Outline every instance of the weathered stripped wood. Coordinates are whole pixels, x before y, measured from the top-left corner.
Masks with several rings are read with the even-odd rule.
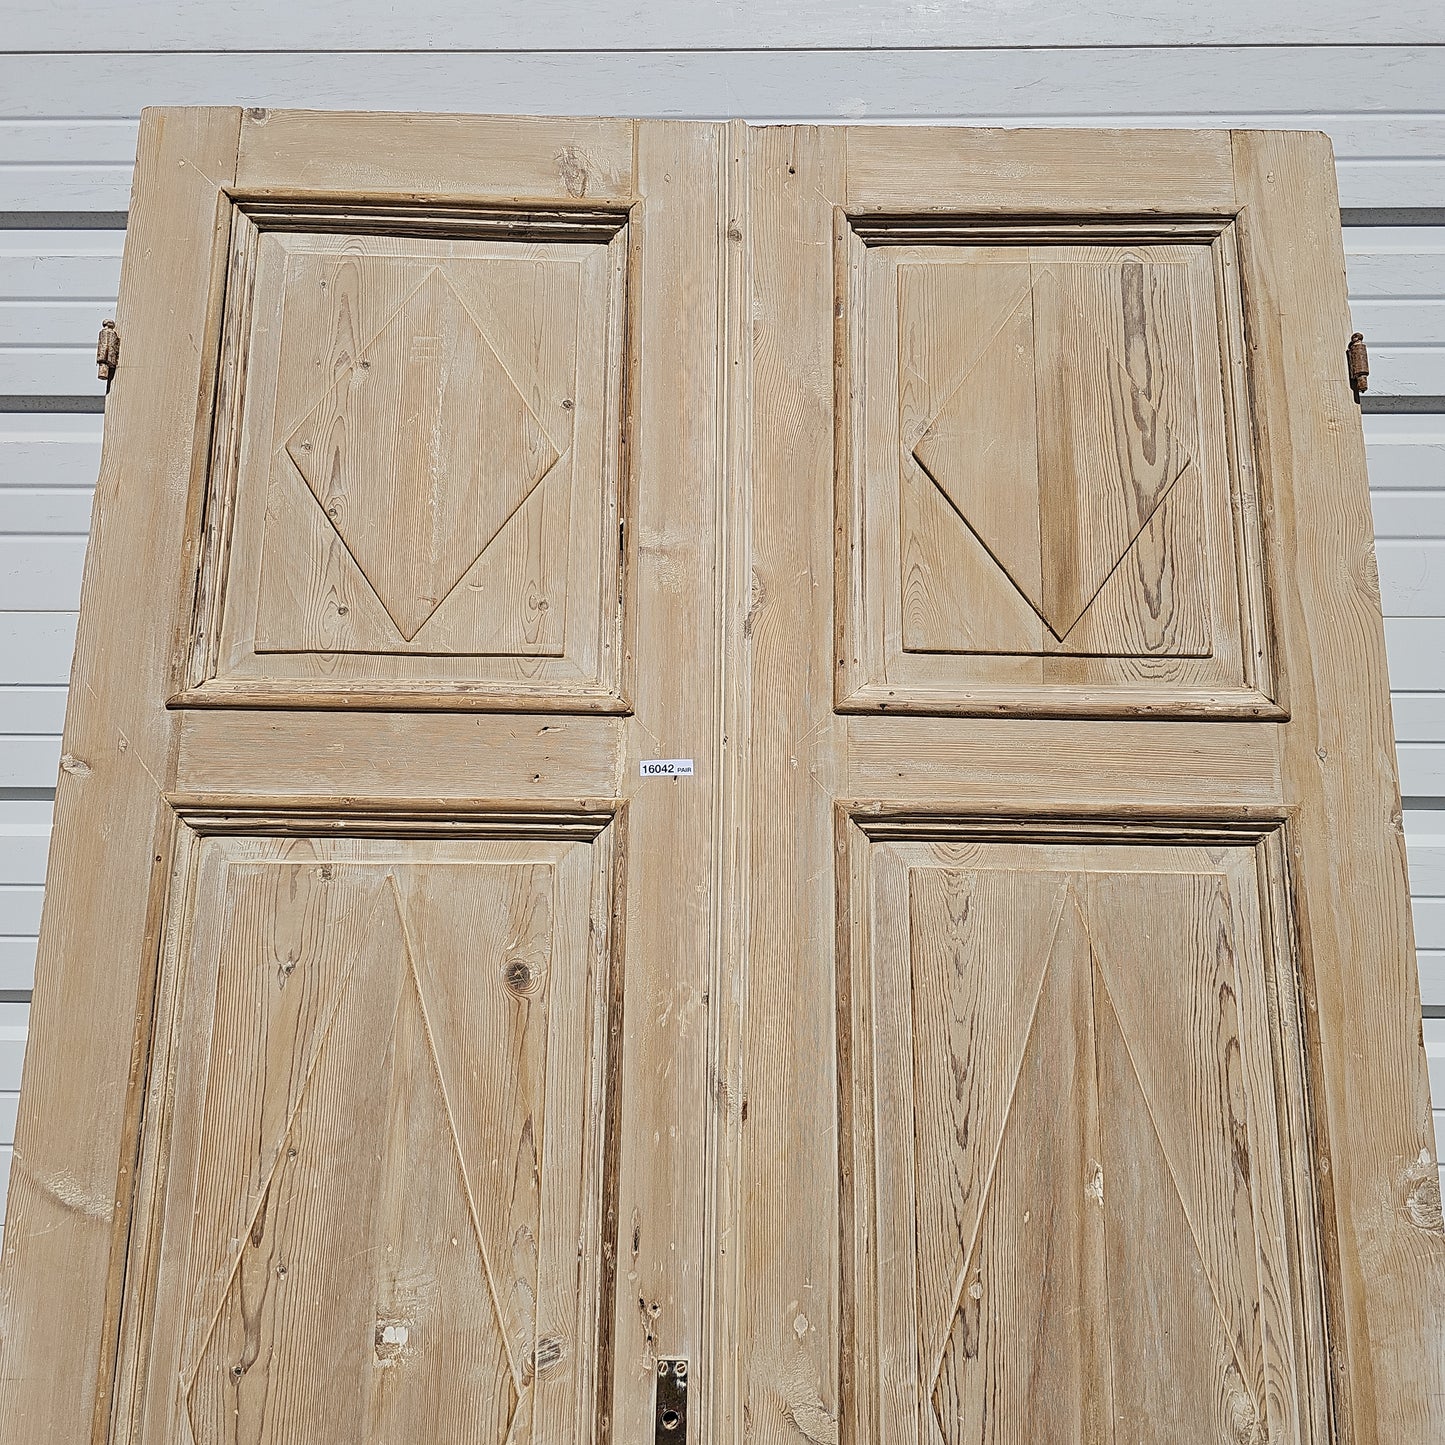
[[[1434,1211],[1436,1176],[1389,750],[1381,619],[1371,582],[1363,450],[1337,344],[1348,319],[1333,210],[1328,153],[1316,138],[1237,134],[1221,156],[1206,137],[1129,137],[1064,135],[852,130],[760,133],[754,138],[753,476],[742,506],[754,557],[741,650],[754,698],[748,781],[769,794],[750,822],[749,994],[741,1038],[754,1039],[738,1190],[755,1214],[740,1290],[743,1389],[732,1407],[756,1432],[870,1439],[1092,1438],[1088,1420],[1126,1414],[1129,1435],[1191,1435],[1219,1409],[1219,1433],[1305,1439],[1325,1430],[1323,1371],[1339,1369],[1334,1398],[1358,1439],[1427,1441],[1438,1433],[1445,1250]],[[1077,361],[1069,417],[1109,407],[1108,376],[1133,407],[1089,470],[1155,511],[1182,447],[1213,489],[1234,486],[1200,422],[1220,373],[1253,366],[1251,398],[1222,403],[1255,454],[1279,512],[1268,597],[1288,722],[1139,720],[1154,705],[1057,680],[1061,699],[1044,699],[1031,671],[999,679],[997,643],[913,653],[895,565],[915,463],[950,504],[927,527],[967,527],[978,548],[936,553],[932,571],[954,562],[956,598],[992,610],[991,565],[1055,632],[1070,620],[1026,570],[1048,529],[1108,531],[1114,497],[1046,482],[1040,449],[1058,443],[1047,390],[1015,384],[1016,345],[1041,331]],[[1189,932],[1179,903],[1139,918],[1130,872],[1180,879],[1192,818],[1258,811],[1257,834],[1225,865],[1234,918],[1169,951],[1242,973],[1201,991],[1239,1010],[1226,1029],[1111,962]],[[1249,243],[1217,261],[1226,324],[1212,304],[1172,322],[1166,285],[1146,279],[1169,245],[1214,246],[1222,233],[1099,235],[1120,251],[1119,330],[1100,300],[1059,307],[1046,282],[1088,243],[1087,220],[1110,212],[1226,213],[1248,205]],[[1314,1096],[1330,1170],[1306,1147],[1302,1121],[1268,1123],[1268,1109],[1304,1093],[1305,1051],[1270,1021],[1291,1019],[1300,945],[1283,926],[1293,907],[1304,917],[1324,1060]],[[1234,1122],[1212,1130],[1198,1104],[1222,1090],[1186,1080],[1240,1029]],[[998,470],[1040,499],[1009,517],[966,466],[992,442]],[[1048,1098],[1018,1150],[986,1105],[991,1090]],[[815,1115],[839,1078],[837,1149],[786,1134],[800,1099]],[[1247,1332],[1263,1318],[1228,1269],[1231,1256],[1286,1309],[1262,1353]],[[1230,267],[1243,267],[1253,355],[1246,364],[1227,311]],[[1285,1144],[1278,1168],[1253,1149],[1247,1194],[1228,1145],[1253,1131]],[[1309,846],[1289,850],[1293,899],[1271,810],[1298,805]],[[1327,1265],[1283,1247],[1312,1217],[1320,1189]],[[1098,912],[1074,874],[1120,878],[1120,913]],[[1192,1022],[1138,1032],[1146,986]],[[820,1050],[813,1009],[837,985],[837,1053]],[[1045,211],[1048,223],[996,222],[980,233],[953,215]],[[815,926],[841,851],[836,941]],[[828,665],[844,706],[877,713],[840,720],[815,693]],[[914,306],[905,266],[938,268],[932,301]],[[1098,1308],[1102,1279],[1137,1300],[1117,1318]],[[1035,1306],[1041,1279],[1059,1293],[1059,1335]],[[1391,1003],[1360,1017],[1360,968]],[[1326,1365],[1324,1311],[1354,1363]],[[992,1155],[991,1184],[971,1187],[970,1147]],[[1162,1099],[1176,1087],[1195,1103],[1186,1132]],[[970,1379],[974,1360],[1003,1416],[995,1427]],[[838,627],[816,584],[833,554]],[[839,506],[838,545],[803,520]],[[1035,1206],[1050,1263],[1024,1249]],[[819,1289],[842,1239],[841,1293]],[[1110,1138],[1129,1139],[1123,1172],[1107,1163]],[[1032,452],[1015,414],[1037,404]],[[1246,536],[1239,576],[1266,564]],[[1154,304],[1130,304],[1129,265]],[[889,603],[875,615],[858,598],[879,586]],[[1159,660],[1160,693],[1175,682],[1173,657]],[[1025,889],[1052,868],[1058,895]],[[927,868],[959,880],[952,890],[924,883]],[[1330,882],[1347,865],[1353,908]],[[1008,1382],[1038,1362],[1027,1393]],[[1060,723],[1053,712],[1118,714]],[[1052,1047],[1019,1044],[1038,1026]],[[804,1177],[811,1209],[793,1207]]]
[[[67,732],[40,987],[6,1243],[9,1276],[9,1318],[47,1316],[7,1334],[0,1439],[73,1440],[115,1411],[145,1439],[171,1438],[185,1416],[201,1438],[260,1438],[275,1428],[508,1436],[513,1415],[537,1416],[528,1439],[640,1434],[655,1354],[700,1350],[707,983],[714,915],[687,899],[717,837],[714,576],[720,416],[714,402],[723,158],[717,126],[163,111],[147,118],[119,314],[136,357],[113,387]],[[586,676],[556,679],[548,715],[461,714],[441,672],[445,651],[484,657],[487,639],[457,622],[412,689],[375,694],[385,712],[346,712],[346,686],[293,650],[270,653],[279,676],[308,676],[339,710],[323,731],[308,713],[166,709],[175,687],[212,678],[192,613],[201,486],[224,532],[226,484],[265,504],[268,470],[224,471],[242,379],[251,408],[281,412],[301,495],[392,603],[401,644],[421,633],[398,585],[439,599],[452,588],[460,539],[484,553],[530,490],[565,475],[548,545],[581,569],[565,614],[606,645],[614,718],[565,715]],[[311,210],[288,221],[270,204],[267,235],[296,236],[300,262],[280,296],[279,369],[230,361],[253,346],[245,321],[247,230],[223,191],[241,184],[306,192]],[[395,451],[447,524],[396,579],[354,523],[377,531],[376,458]],[[11,677],[59,683],[67,613],[11,613]],[[444,400],[451,357],[465,351],[490,433],[519,427],[514,452],[444,435],[466,416]],[[40,888],[0,889],[3,963],[22,979]],[[351,1364],[318,1393],[303,1361],[316,1308],[331,1310]],[[640,778],[638,764],[666,736],[693,753],[698,777],[684,790]],[[116,826],[135,842],[127,860],[83,885],[85,838]],[[57,527],[0,554],[17,598],[41,548],[79,548]],[[207,555],[203,597],[231,599],[247,555],[226,536],[226,565]],[[369,403],[327,430],[307,421],[337,388],[370,383]],[[526,532],[500,583],[543,616]],[[432,243],[422,182],[458,206],[463,239]],[[287,595],[304,605],[310,558],[276,545],[267,556]],[[144,1080],[132,1067],[156,998],[156,1088],[139,1119]],[[63,1067],[66,1031],[92,1019],[96,989],[110,999],[105,1028],[86,1022],[83,1066]],[[215,370],[221,374],[213,465],[177,416],[194,414],[207,436]],[[261,1288],[277,1361],[249,1354],[252,1303]],[[62,426],[15,429],[27,466],[66,433]],[[346,465],[308,473],[302,463],[346,434]],[[504,506],[469,536],[471,498],[491,489]],[[338,248],[337,222],[395,244]],[[429,1177],[426,1219],[404,1203],[418,1169]],[[63,1094],[88,1101],[66,1129],[52,1127]],[[42,715],[46,693],[16,693],[16,718]],[[127,1236],[126,1318],[148,1321],[116,1335]],[[353,1148],[352,1132],[377,1127],[385,1149]],[[194,346],[157,344],[173,324],[189,329]],[[218,300],[234,234],[230,308]],[[305,365],[318,346],[327,359],[320,385]],[[103,620],[125,605],[134,637]],[[7,860],[18,878],[34,873],[31,854]],[[12,753],[54,745],[15,735]],[[528,1000],[537,1023],[512,1036]],[[226,1058],[273,1060],[256,1074]],[[679,650],[696,669],[677,687]]]
[[[1356,570],[1371,535],[1362,440],[1336,348],[1345,299],[1339,232],[1308,219],[1333,212],[1338,196],[1325,141],[1256,132],[1234,138],[1240,201],[1250,208],[1255,269],[1251,288],[1256,340],[1265,326],[1280,345],[1257,353],[1257,393],[1274,417],[1261,444],[1266,468],[1293,479],[1276,521],[1290,585],[1277,592],[1284,626],[1313,657],[1331,656],[1329,668],[1291,667],[1292,719],[1281,748],[1287,794],[1301,809],[1298,826],[1330,842],[1303,859],[1295,880],[1301,930],[1309,940],[1321,1076],[1316,1119],[1330,1163],[1325,1244],[1336,1288],[1328,1318],[1336,1343],[1356,1354],[1337,1397],[1362,1439],[1425,1441],[1440,1433],[1445,1405],[1445,1357],[1439,1334],[1445,1314],[1445,1250],[1427,1079],[1422,1069],[1405,869],[1394,830],[1399,787],[1383,744],[1391,733],[1379,606]],[[1369,1078],[1350,1078],[1347,1060],[1373,1059]],[[1351,878],[1350,904],[1338,895],[1339,877]],[[1359,1008],[1364,996],[1380,999],[1379,1008]]]
[[[165,145],[221,137],[206,175],[166,181],[191,209],[192,247],[164,277],[205,342],[118,383],[84,616],[123,593],[122,539],[148,563],[150,630],[112,657],[113,632],[88,622],[67,746],[39,1009],[7,1252],[47,1264],[27,1320],[65,1288],[84,1300],[78,1329],[27,1333],[0,1414],[28,1442],[83,1434],[96,1371],[107,1399],[121,1238],[130,1237],[117,1416],[136,1439],[342,1437],[454,1430],[499,1441],[535,1402],[533,1437],[646,1434],[655,1357],[686,1354],[709,1436],[987,1439],[992,1409],[1063,1439],[1092,1419],[1301,1441],[1321,1432],[1329,1393],[1361,1443],[1427,1441],[1439,1382],[1410,1350],[1438,1298],[1425,1100],[1405,931],[1379,622],[1371,590],[1361,448],[1330,327],[1346,326],[1325,156],[1314,140],[1237,135],[903,132],[256,114],[181,116]],[[490,404],[504,511],[559,466],[560,393],[581,414],[587,374],[625,363],[584,328],[559,362],[550,314],[569,308],[559,252],[537,234],[421,237],[397,219],[417,189],[556,208],[602,203],[631,258],[630,490],[559,550],[622,549],[567,609],[628,607],[616,716],[569,717],[566,685],[509,716],[421,698],[475,637],[460,623],[431,654],[418,641],[458,565],[458,507],[482,484],[443,443],[467,423],[445,394],[445,354]],[[902,448],[1023,596],[1039,680],[991,674],[991,718],[838,714],[831,563],[852,588],[851,553],[834,553],[834,346],[867,384],[859,426],[915,427]],[[285,632],[337,575],[247,526],[281,478],[294,482],[292,517],[320,508],[393,632],[341,655],[373,688],[362,712],[314,636]],[[37,483],[10,489],[36,540],[0,546],[0,602],[65,589],[66,500]],[[888,214],[1041,204],[1073,221],[988,241],[987,276],[967,276],[968,235],[888,236]],[[947,376],[954,334],[974,311],[1014,312],[1026,297],[1036,372],[1060,384],[1007,387],[1009,354]],[[380,553],[378,454],[429,482],[440,534]],[[1382,533],[1384,583],[1413,610],[1390,625],[1422,696],[1433,634],[1411,552]],[[1033,406],[1009,454],[1036,507],[1004,510],[959,453]],[[212,457],[147,418],[203,394],[215,351],[224,357]],[[41,836],[29,819],[0,850],[0,907],[24,924]],[[240,185],[308,193],[268,203],[266,232],[213,222],[236,144]],[[467,277],[512,246],[533,266],[514,316]],[[135,836],[129,875],[82,885],[83,836]],[[1254,712],[1197,699],[1162,723],[1204,653]],[[935,652],[932,703],[998,657],[969,643]],[[1118,238],[1097,217],[1159,206],[1194,218],[1183,231]],[[323,1299],[343,1347],[318,1389],[301,1370]],[[1049,1260],[1045,1325],[1030,1344],[1015,1319],[1030,1269]],[[161,464],[153,496],[118,487],[118,437]],[[1330,869],[1348,867],[1374,942],[1352,949]],[[139,1001],[69,1039],[63,1025],[102,985]],[[1399,770],[1408,794],[1436,786],[1437,748],[1406,740]],[[131,254],[178,246],[142,187]],[[255,635],[226,631],[225,602],[249,622],[269,564],[285,581]],[[88,1112],[51,1138],[63,1053]],[[59,609],[12,626],[15,656],[55,641]],[[251,646],[275,676],[311,692],[243,696]],[[688,752],[694,780],[639,780],[641,758]],[[61,679],[27,675],[15,716],[43,717]],[[1433,494],[1397,483],[1380,502],[1416,527]],[[1415,931],[1445,940],[1444,895],[1423,894]],[[1,962],[24,974],[26,930],[0,920]],[[13,733],[16,776],[37,768],[48,735]],[[1386,1004],[1353,1018],[1342,959]],[[976,601],[983,556],[927,618]],[[917,617],[885,635],[884,657],[918,650]],[[1263,486],[1279,518],[1267,537],[1244,525]],[[413,1279],[442,1270],[449,1287],[428,1314]],[[1329,536],[1291,530],[1295,506],[1330,516]],[[212,543],[183,548],[207,488]],[[183,599],[205,550],[198,637]],[[1353,660],[1350,708],[1323,658]],[[1250,200],[1247,246],[1226,220],[1239,195]],[[426,1209],[404,1207],[403,1183],[428,1178]],[[65,1206],[78,1153],[86,1219]],[[320,403],[302,379],[315,353],[327,380]],[[154,1010],[141,961],[161,949]],[[249,303],[277,324],[251,345]],[[882,404],[887,363],[914,367]],[[229,235],[230,309],[215,304]],[[1411,842],[1428,888],[1437,848]],[[1306,1139],[1329,1150],[1333,1197]],[[1382,1306],[1411,1343],[1381,1338]]]

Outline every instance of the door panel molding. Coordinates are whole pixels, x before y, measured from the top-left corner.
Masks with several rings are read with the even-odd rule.
[[[608,1410],[608,1381],[596,1369],[611,1354],[612,1274],[602,1232],[616,1213],[617,1046],[627,1019],[621,955],[614,945],[617,835],[605,825],[580,842],[568,818],[536,815],[529,828],[422,834],[349,836],[242,833],[181,828],[165,922],[129,1268],[115,1429],[120,1439],[171,1441],[186,1426],[199,1442],[306,1420],[310,1431],[413,1424],[503,1442],[519,1412],[540,1412],[539,1437],[572,1438]],[[230,1237],[224,1262],[209,1254]]]
[[[841,710],[1032,716],[1289,717],[1272,639],[1262,493],[1251,416],[1236,214],[1153,218],[855,214],[835,211],[839,551],[837,560]]]
[[[1330,1439],[1328,1307],[1318,1291],[1321,1219],[1313,1182],[1312,1072],[1304,1022],[1314,1006],[1309,967],[1294,938],[1287,824],[1176,819],[1173,839],[1138,838],[1129,819],[1035,820],[1004,842],[993,818],[932,819],[919,831],[895,821],[883,840],[840,811],[839,936],[850,943],[838,977],[844,1429],[853,1440],[988,1440],[1017,1430],[1032,1438],[1071,1438],[1081,1421],[1158,1423],[1161,1406],[1225,1437],[1267,1427],[1270,1440]],[[895,1263],[916,1258],[916,1279]]]
[[[637,393],[628,339],[628,290],[640,285],[627,208],[424,203],[317,197],[250,201],[234,197],[232,246],[189,668],[172,706],[499,709],[628,712],[624,678],[625,397]]]

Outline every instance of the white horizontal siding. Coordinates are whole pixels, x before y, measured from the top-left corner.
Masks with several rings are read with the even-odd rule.
[[[1431,116],[1421,146],[1429,145],[1435,154],[1415,156],[1389,155],[1384,151],[1397,141],[1388,124],[1399,116],[1337,117],[1285,110],[1264,115],[1242,111],[1219,113],[1205,111],[1123,117],[1109,110],[1071,115],[1030,116],[992,111],[963,116],[921,107],[913,117],[919,121],[1003,125],[1143,125],[1176,127],[1297,128],[1325,130],[1335,143],[1341,202],[1344,207],[1445,206],[1445,163],[1440,118]],[[66,122],[62,132],[96,136],[93,154],[109,154],[114,146],[125,159],[22,163],[0,160],[0,211],[42,212],[88,210],[119,213],[128,207],[136,122],[105,122],[87,128]],[[222,98],[257,98],[254,82],[203,88],[178,81],[159,84],[151,95],[180,96],[188,103],[221,103]],[[726,105],[705,106],[696,90],[682,85],[671,105],[652,97],[651,112],[661,116],[703,116],[727,114]],[[54,123],[40,120],[0,125],[0,157],[9,154],[3,144],[6,133],[38,141]],[[747,118],[775,121],[814,118],[818,110],[810,105],[790,115],[776,105]],[[328,103],[338,108],[369,106],[365,95],[347,93]],[[491,105],[495,88],[480,85],[471,95],[471,106]],[[855,114],[833,112],[828,118],[874,120],[871,108],[859,101]],[[532,109],[588,112],[617,108],[570,104]],[[964,94],[974,82],[959,77],[941,88]],[[424,85],[416,109],[450,109],[445,104],[425,104]],[[7,86],[5,57],[0,57],[0,94]],[[776,97],[782,107],[793,93],[784,86]],[[149,101],[143,91],[137,98],[137,108]]]
[[[111,51],[253,51],[261,37],[273,51],[409,50],[573,51],[731,50],[741,39],[777,50],[810,49],[824,36],[830,45],[868,50],[957,46],[965,40],[970,46],[1049,47],[1147,44],[1177,46],[1239,44],[1294,46],[1305,32],[1318,44],[1445,42],[1445,18],[1429,0],[1284,0],[1267,9],[1249,0],[1218,0],[1210,6],[1182,5],[1176,0],[1134,0],[1126,7],[1082,9],[1059,4],[1022,6],[1015,0],[970,0],[964,24],[956,8],[927,0],[715,0],[707,4],[610,5],[580,0],[554,0],[543,6],[480,7],[455,0],[418,0],[400,7],[391,0],[350,0],[342,30],[332,9],[297,5],[291,0],[254,0],[246,6],[223,5],[211,0],[130,0],[120,9],[105,0],[74,0],[67,6],[18,9],[10,20],[9,49],[38,51],[74,49],[81,36],[87,48]]]
[[[921,0],[719,0],[714,5],[599,5],[570,0],[528,8],[354,0],[340,28],[333,8],[260,0],[242,8],[203,0],[80,0],[69,6],[10,7],[3,42],[12,53],[0,56],[0,227],[7,213],[122,213],[127,209],[138,112],[146,104],[297,105],[393,109],[1040,125],[1261,126],[1325,130],[1335,144],[1342,205],[1350,209],[1445,208],[1445,87],[1441,83],[1445,9],[1418,0],[1296,0],[1273,8],[1231,0],[1208,7],[1153,0],[1111,9],[972,0],[961,50],[962,9]],[[76,603],[100,440],[100,416],[0,413],[0,1177],[7,1170],[26,1006],[3,998],[30,988]],[[1365,421],[1424,1000],[1428,1011],[1445,1014],[1445,415],[1367,415]],[[123,233],[116,229],[0,230],[0,397],[98,399],[93,357],[96,327],[113,309]],[[1353,321],[1371,341],[1371,399],[1445,397],[1445,230],[1418,225],[1346,230]],[[1436,1098],[1445,1101],[1445,1017],[1425,1020]]]

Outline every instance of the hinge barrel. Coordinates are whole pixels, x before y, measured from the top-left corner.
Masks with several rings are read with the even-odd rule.
[[[1351,337],[1347,347],[1347,364],[1350,383],[1357,396],[1366,392],[1369,384],[1369,361],[1367,348],[1363,334],[1355,331]]]
[[[107,382],[112,379],[118,366],[120,353],[120,340],[114,319],[107,319],[102,324],[98,338],[96,356],[98,378]]]

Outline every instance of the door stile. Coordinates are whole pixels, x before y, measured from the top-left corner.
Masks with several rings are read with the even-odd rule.
[[[217,319],[230,216],[218,193],[234,178],[240,115],[235,109],[193,109],[142,119],[128,264],[117,318],[129,346],[128,371],[113,382],[87,562],[71,687],[87,704],[68,710],[22,1107],[7,1211],[6,1256],[26,1255],[25,1274],[10,1272],[5,1302],[6,1389],[0,1393],[0,1437],[41,1441],[103,1439],[107,1425],[141,1086],[153,956],[171,831],[161,793],[175,753],[174,721],[152,703],[170,682],[173,628],[183,609],[186,510],[207,429],[214,361],[205,347],[184,342],[208,334]],[[122,839],[99,878],[88,876],[89,840]]]
[[[737,1382],[728,1443],[745,1437],[833,1440],[838,1430],[839,1340],[838,1136],[834,975],[836,923],[832,800],[844,787],[847,727],[833,708],[833,275],[829,258],[833,210],[845,200],[845,132],[839,127],[756,128],[749,133],[749,212],[752,471],[747,536],[751,577],[745,617],[748,763],[740,807],[746,819],[746,989],[742,1047],[744,1116],[736,1188],[746,1207],[737,1242],[743,1263],[737,1320]]]
[[[1293,485],[1275,488],[1273,525],[1287,585],[1276,590],[1294,706],[1281,746],[1282,782],[1300,820],[1293,837],[1297,926],[1311,965],[1305,1006],[1317,1052],[1313,1093],[1317,1133],[1314,1171],[1322,1197],[1322,1248],[1332,1286],[1325,1294],[1341,1430],[1361,1445],[1437,1438],[1445,1418],[1445,1250],[1428,1082],[1418,1015],[1418,986],[1372,527],[1366,501],[1363,439],[1337,333],[1345,312],[1344,258],[1339,228],[1311,220],[1335,215],[1337,192],[1329,144],[1324,136],[1234,131],[1234,166],[1245,225],[1247,320],[1257,339],[1253,354],[1258,449],[1273,472]]]
[[[752,344],[751,127],[733,120],[723,134],[724,193],[719,241],[723,281],[719,341],[721,368],[719,395],[721,453],[717,532],[720,550],[717,594],[718,718],[720,745],[714,889],[716,930],[709,984],[709,1087],[707,1116],[706,1213],[703,1253],[707,1278],[702,1338],[703,1368],[694,1384],[702,1398],[693,1416],[701,1441],[740,1441],[745,1426],[740,1406],[740,1357],[737,1348],[744,1260],[744,1214],[740,1168],[747,1108],[744,1055],[749,953],[748,873],[752,836],[747,810],[751,763],[752,633],[754,590],[749,532],[752,508]]]

